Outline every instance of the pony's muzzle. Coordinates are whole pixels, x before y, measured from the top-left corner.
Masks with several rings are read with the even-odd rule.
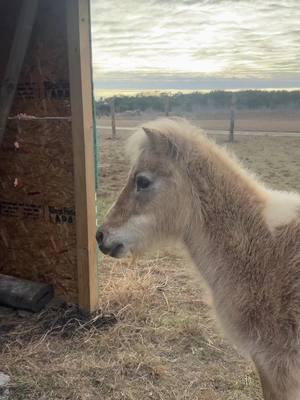
[[[107,239],[107,234],[99,229],[96,234],[96,238],[99,248],[105,255],[110,255],[108,256],[119,258],[122,254],[124,249],[124,245],[122,243],[114,241],[115,242],[109,242]]]

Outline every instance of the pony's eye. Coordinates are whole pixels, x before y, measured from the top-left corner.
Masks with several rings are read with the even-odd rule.
[[[137,191],[145,190],[146,189],[150,186],[151,182],[147,177],[143,176],[138,176],[136,179],[136,187]]]

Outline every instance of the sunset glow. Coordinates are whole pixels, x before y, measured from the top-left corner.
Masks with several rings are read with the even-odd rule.
[[[95,84],[97,88],[110,89],[188,89],[228,88],[263,87],[287,88],[300,86],[300,8],[297,0],[274,1],[222,0],[125,0],[92,0],[92,10],[93,52]]]

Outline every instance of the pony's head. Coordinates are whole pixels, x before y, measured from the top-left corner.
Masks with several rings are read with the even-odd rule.
[[[127,145],[127,151],[130,157],[132,166],[126,183],[117,200],[107,214],[104,224],[97,230],[97,242],[102,252],[114,257],[122,257],[128,252],[141,253],[167,240],[176,240],[181,239],[190,222],[193,195],[185,159],[187,154],[193,151],[193,141],[199,133],[194,133],[194,128],[185,123],[180,123],[170,120],[160,120],[145,126],[131,137]],[[187,142],[186,135],[190,138]]]

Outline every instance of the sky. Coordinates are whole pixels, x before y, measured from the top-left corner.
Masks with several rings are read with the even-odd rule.
[[[180,90],[264,88],[300,88],[300,0],[113,0],[91,0],[92,37],[93,57],[94,85],[96,89],[111,90]]]

